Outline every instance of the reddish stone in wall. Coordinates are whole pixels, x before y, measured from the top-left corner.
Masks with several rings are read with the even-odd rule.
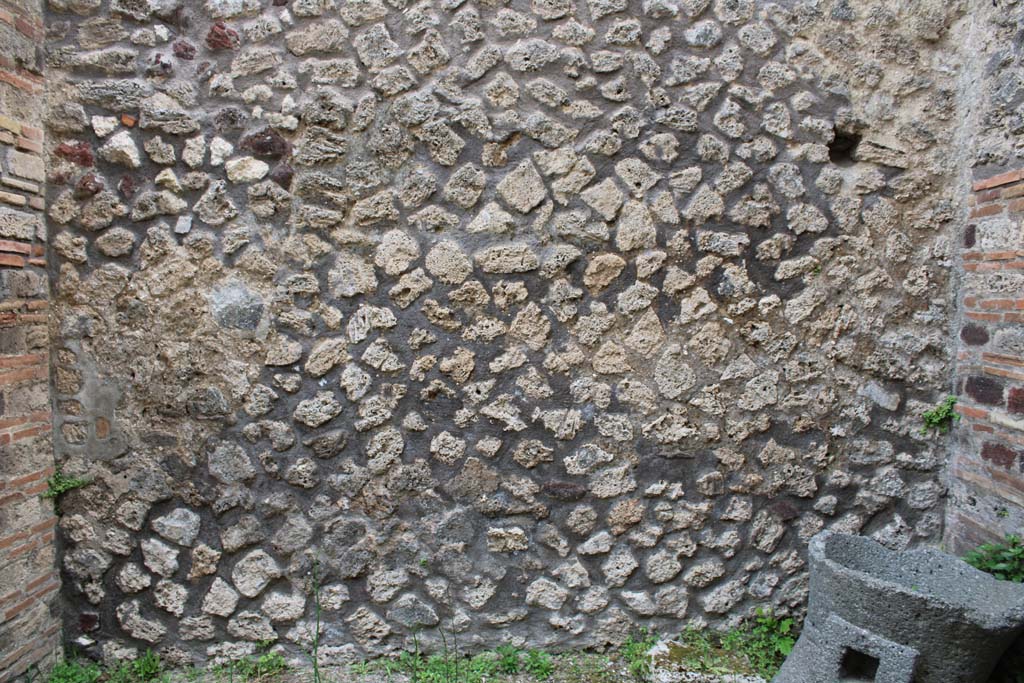
[[[980,375],[976,375],[967,378],[964,385],[964,392],[975,401],[984,405],[1001,405],[1003,402],[1003,395],[1004,387],[1003,383],[992,378]]]
[[[1011,388],[1008,394],[1007,403],[1007,407],[1010,412],[1016,414],[1024,414],[1024,388]]]
[[[969,225],[966,229],[964,233],[964,246],[969,249],[974,247],[976,242],[976,227],[973,225]]]
[[[278,133],[270,127],[266,127],[257,131],[247,134],[241,139],[239,146],[252,152],[258,156],[277,157],[285,156],[289,151],[289,143]]]
[[[960,334],[961,340],[968,345],[982,345],[987,343],[990,337],[988,332],[983,326],[971,323],[963,327]]]
[[[129,199],[134,195],[138,188],[138,183],[133,176],[125,175],[120,180],[117,187],[124,197],[129,198]]]
[[[94,164],[94,156],[90,145],[85,142],[79,142],[76,144],[62,143],[58,145],[55,151],[57,155],[69,160],[80,166],[87,167],[92,167]]]
[[[172,46],[173,54],[180,59],[185,60],[193,60],[198,49],[191,43],[185,40],[177,40]]]
[[[294,173],[292,167],[286,163],[280,163],[270,173],[270,179],[286,190],[289,189]]]
[[[81,177],[76,184],[74,194],[75,198],[80,199],[85,199],[94,196],[104,189],[104,184],[101,178],[98,177],[94,174],[90,173]]]
[[[1018,455],[1016,451],[1002,444],[994,442],[986,442],[981,449],[981,455],[982,459],[1001,467],[1008,469],[1012,468]]]
[[[222,22],[216,22],[210,29],[206,38],[206,44],[211,50],[234,49],[240,44],[240,38],[238,32],[228,27]]]

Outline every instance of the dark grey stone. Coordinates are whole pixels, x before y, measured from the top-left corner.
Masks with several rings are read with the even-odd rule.
[[[987,679],[1002,653],[1024,628],[1024,585],[1000,580],[932,547],[904,552],[892,552],[871,539],[826,531],[815,536],[809,545],[810,585],[808,613],[801,636],[773,683],[834,683],[840,681],[876,681],[880,683],[977,683]]]

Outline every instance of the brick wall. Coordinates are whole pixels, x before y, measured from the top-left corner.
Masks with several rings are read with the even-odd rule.
[[[44,174],[42,116],[43,84],[39,46],[43,35],[40,5],[0,3],[0,683],[28,675],[50,664],[61,640],[57,605],[59,584],[54,541],[56,520],[51,502],[41,497],[53,468],[49,382],[48,301],[45,238],[42,219]]]
[[[971,212],[963,239],[962,270],[956,387],[959,397],[958,411],[963,418],[957,427],[949,471],[951,499],[947,514],[946,545],[951,552],[961,553],[980,544],[1024,528],[1024,168],[977,180],[972,187]]]

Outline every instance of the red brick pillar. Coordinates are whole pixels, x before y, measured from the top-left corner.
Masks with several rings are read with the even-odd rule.
[[[956,342],[958,347],[956,385],[959,396],[958,412],[963,416],[957,430],[949,473],[951,498],[947,513],[946,548],[957,554],[1024,528],[1024,168],[979,180],[973,184],[972,210],[962,243],[962,278],[960,290],[960,314]]]
[[[59,581],[54,543],[56,519],[52,502],[41,497],[53,468],[49,367],[48,300],[43,213],[44,171],[42,117],[44,89],[39,63],[32,64],[28,56],[37,55],[43,36],[42,7],[0,1],[0,683],[33,675],[35,667],[46,670],[61,642],[58,605]]]

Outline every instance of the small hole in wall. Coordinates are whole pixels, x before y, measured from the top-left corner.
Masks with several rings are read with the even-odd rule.
[[[843,654],[840,671],[840,680],[846,682],[875,682],[880,662],[879,659],[849,647]]]
[[[840,165],[847,165],[854,163],[854,154],[862,138],[860,134],[848,131],[835,130],[832,142],[828,145],[830,161],[835,164]]]

